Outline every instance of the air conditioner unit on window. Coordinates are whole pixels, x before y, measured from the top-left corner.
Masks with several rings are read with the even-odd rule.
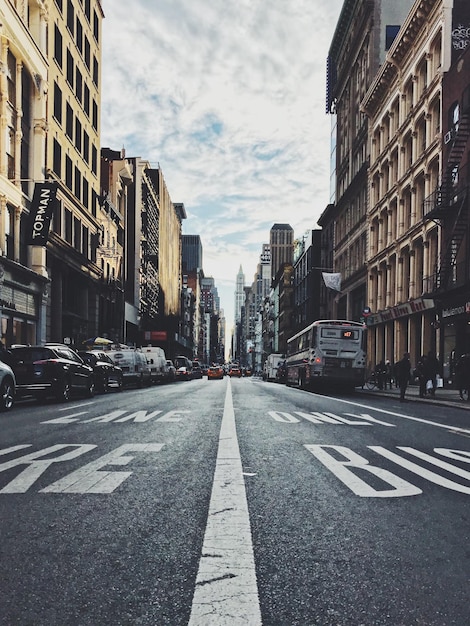
[[[452,140],[453,133],[451,132],[453,131],[449,131],[445,134],[444,139],[444,143],[447,144]]]

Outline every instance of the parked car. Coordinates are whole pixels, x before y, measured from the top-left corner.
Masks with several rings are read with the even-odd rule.
[[[175,380],[176,376],[176,369],[173,363],[173,361],[167,359],[166,362],[165,376],[165,380],[168,382],[172,382]]]
[[[176,380],[192,380],[192,363],[187,357],[183,356],[176,356],[174,362],[176,370]]]
[[[131,348],[124,348],[119,350],[112,350],[108,353],[113,362],[121,368],[123,373],[123,379],[124,385],[130,384],[134,384],[138,387],[150,386],[151,382],[151,374],[150,367],[147,362],[146,356],[139,350]]]
[[[96,390],[105,394],[112,386],[121,392],[123,385],[123,373],[121,367],[115,365],[107,353],[101,351],[93,350],[91,351],[79,351],[78,354],[86,364],[93,368],[95,379]]]
[[[16,396],[32,396],[41,399],[52,396],[58,400],[67,401],[73,393],[81,393],[89,397],[93,396],[95,392],[95,381],[93,369],[82,360],[78,353],[65,345],[57,344],[47,344],[49,345],[21,346],[10,348],[11,366],[16,378]]]
[[[10,410],[14,403],[16,382],[14,373],[10,366],[2,361],[0,361],[0,411],[2,412]]]
[[[203,371],[199,362],[200,361],[193,361],[192,364],[192,378],[195,379],[199,379],[203,378]]]
[[[223,379],[224,377],[224,370],[222,366],[219,365],[209,366],[207,373],[208,379]]]

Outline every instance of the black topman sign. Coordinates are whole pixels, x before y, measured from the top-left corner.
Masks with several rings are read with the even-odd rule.
[[[26,244],[31,245],[44,246],[47,244],[50,224],[52,218],[58,183],[54,182],[46,182],[42,183],[36,183],[33,198],[31,204]]]

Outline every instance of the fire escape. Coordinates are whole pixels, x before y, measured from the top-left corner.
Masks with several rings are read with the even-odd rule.
[[[441,226],[443,235],[440,255],[436,262],[433,292],[443,292],[456,280],[457,262],[457,256],[462,243],[468,231],[468,185],[467,172],[461,166],[470,132],[470,114],[468,110],[461,118],[455,128],[447,133],[445,137],[445,144],[451,143],[448,154],[447,164],[443,170],[442,182],[440,186],[425,202],[425,219],[434,221]]]

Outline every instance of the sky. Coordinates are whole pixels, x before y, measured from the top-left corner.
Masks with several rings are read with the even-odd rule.
[[[127,157],[140,157],[161,168],[172,201],[184,203],[188,218],[183,221],[183,234],[200,234],[203,247],[203,268],[205,276],[213,276],[227,322],[227,341],[232,333],[236,274],[242,266],[247,286],[252,284],[264,242],[269,243],[269,231],[274,223],[290,223],[298,239],[308,230],[318,227],[316,222],[330,201],[330,117],[325,112],[326,59],[344,0],[131,0],[101,0],[104,13],[102,40],[102,109],[101,132],[102,146],[125,151]]]

